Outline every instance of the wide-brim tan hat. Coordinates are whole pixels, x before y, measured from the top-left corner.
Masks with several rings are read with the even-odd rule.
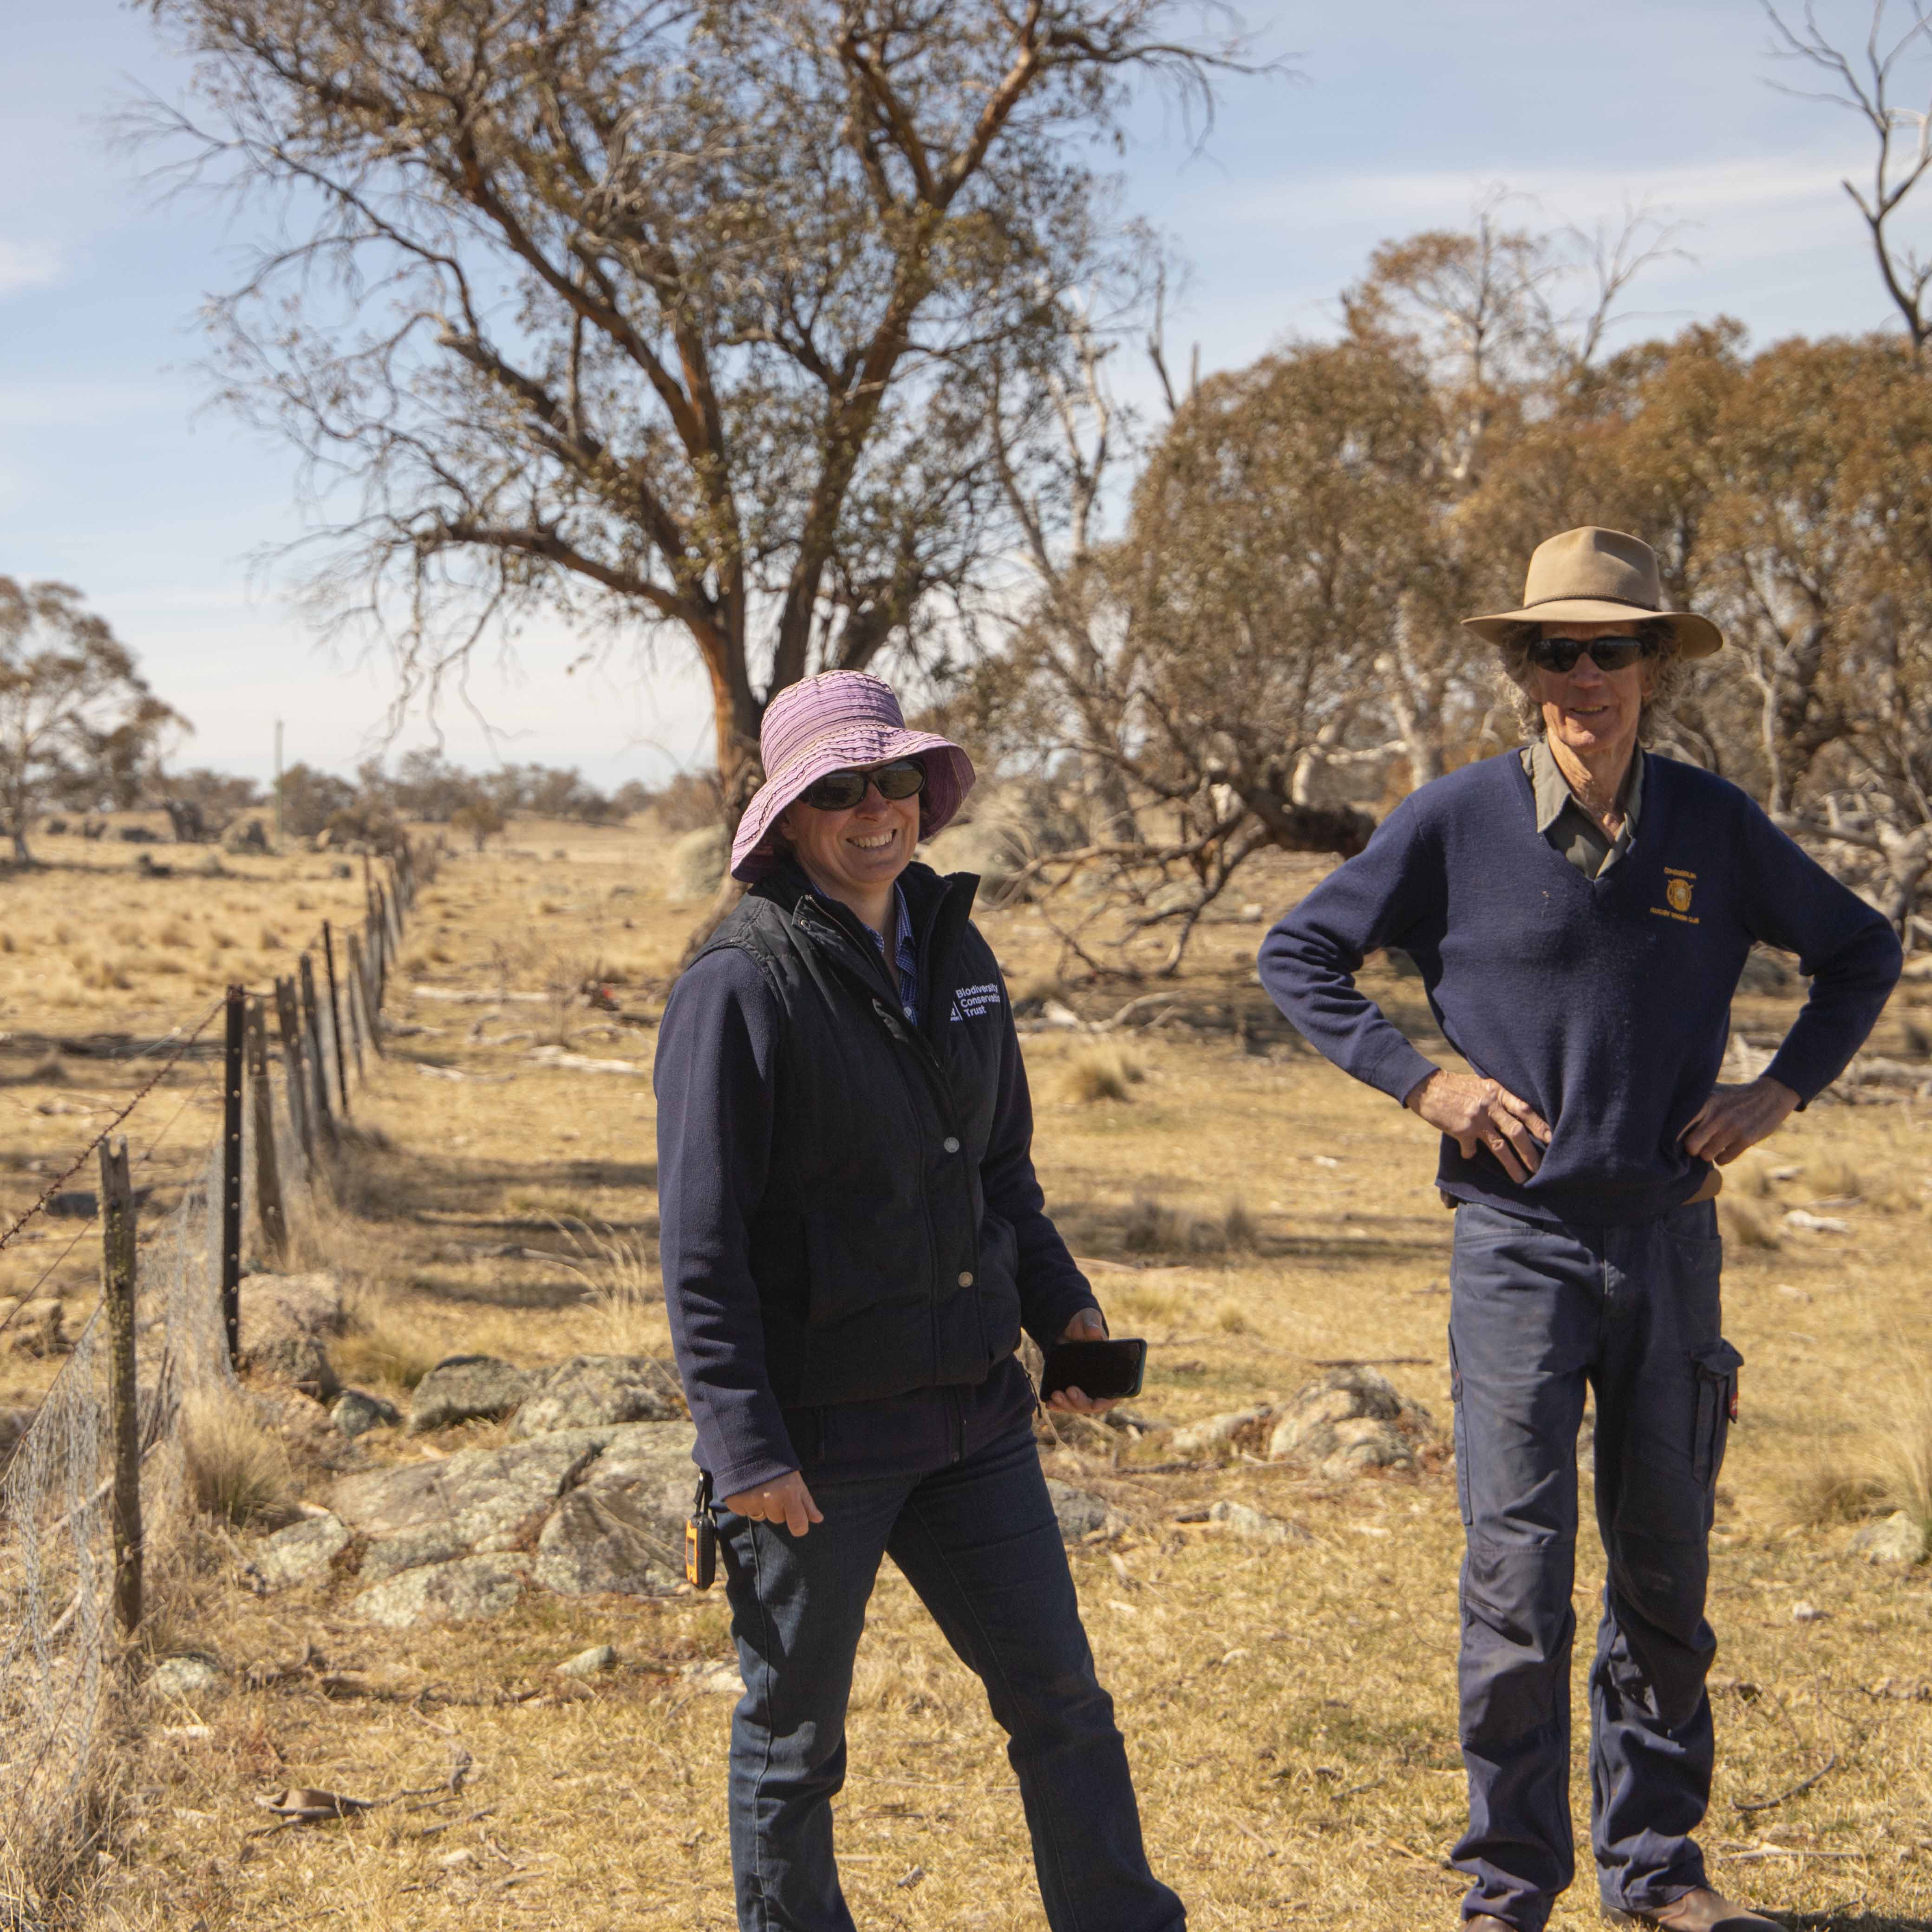
[[[1669,625],[1679,656],[1700,658],[1720,650],[1725,640],[1719,627],[1706,616],[1664,608],[1660,575],[1655,551],[1640,538],[1600,526],[1582,526],[1550,538],[1536,547],[1528,566],[1522,608],[1465,619],[1463,626],[1492,643],[1507,642],[1511,626],[1523,623],[1602,622],[1660,620]]]

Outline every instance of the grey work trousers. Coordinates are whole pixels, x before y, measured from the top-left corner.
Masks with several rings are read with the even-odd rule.
[[[1592,1835],[1602,1902],[1623,1910],[1654,1910],[1707,1880],[1691,1835],[1708,1807],[1714,1744],[1705,1679],[1716,1644],[1705,1616],[1708,1529],[1742,1358],[1720,1335],[1720,1243],[1711,1203],[1683,1208],[1652,1222],[1604,1227],[1534,1222],[1480,1203],[1456,1209],[1450,1331],[1459,1499],[1466,1538],[1461,1586],[1460,1735],[1468,1783],[1469,1823],[1454,1858],[1472,1880],[1462,1914],[1490,1913],[1526,1932],[1538,1932],[1574,1873],[1570,1804],[1570,1680],[1578,1498],[1576,1447],[1587,1384],[1595,1390],[1595,1502],[1608,1574],[1590,1679]]]

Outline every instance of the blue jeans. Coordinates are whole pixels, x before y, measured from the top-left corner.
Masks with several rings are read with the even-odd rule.
[[[1450,1332],[1459,1498],[1466,1538],[1461,1589],[1460,1734],[1468,1784],[1470,1820],[1454,1860],[1472,1880],[1463,1915],[1492,1914],[1526,1932],[1538,1932],[1574,1874],[1568,1792],[1572,1597],[1578,1512],[1576,1449],[1587,1382],[1596,1392],[1596,1508],[1608,1573],[1590,1682],[1592,1845],[1604,1904],[1651,1912],[1706,1880],[1702,1856],[1690,1837],[1708,1807],[1714,1745],[1705,1679],[1716,1642],[1704,1616],[1709,1528],[1740,1358],[1720,1336],[1720,1244],[1710,1203],[1684,1208],[1652,1222],[1604,1228],[1532,1223],[1483,1204],[1463,1203],[1456,1214]]]
[[[834,1861],[830,1802],[844,1783],[846,1709],[865,1611],[882,1556],[890,1554],[959,1656],[982,1679],[1020,1786],[1041,1895],[1052,1932],[1171,1932],[1185,1925],[1183,1905],[1149,1870],[1130,1772],[1110,1699],[1098,1683],[1055,1519],[1029,1430],[1010,1433],[960,1462],[928,1474],[826,1482],[813,1490],[825,1519],[803,1535],[720,1511],[721,1555],[746,1691],[734,1714],[730,1760],[730,1832],[740,1932],[852,1932]]]

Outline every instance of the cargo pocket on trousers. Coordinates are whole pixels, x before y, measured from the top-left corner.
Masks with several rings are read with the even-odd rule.
[[[1693,1448],[1694,1474],[1700,1486],[1708,1490],[1715,1483],[1724,1460],[1730,1426],[1736,1418],[1739,1373],[1744,1359],[1732,1344],[1721,1338],[1690,1353],[1696,1380],[1696,1408]]]
[[[1466,1528],[1472,1522],[1466,1429],[1462,1400],[1462,1380],[1452,1332],[1448,1342],[1451,1381],[1450,1392],[1453,1418],[1453,1444],[1460,1515]]]

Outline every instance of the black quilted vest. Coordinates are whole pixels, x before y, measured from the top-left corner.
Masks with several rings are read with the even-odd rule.
[[[752,1220],[751,1265],[760,1293],[770,1384],[781,1406],[830,1405],[878,1399],[926,1388],[977,1384],[1017,1346],[1021,1328],[1014,1229],[984,1202],[980,1167],[994,1123],[1003,1054],[1012,1042],[1009,1012],[992,951],[969,919],[977,879],[912,865],[900,878],[918,945],[920,1025],[904,1021],[874,941],[854,914],[813,896],[802,872],[789,863],[751,891],[704,949],[739,948],[758,960],[780,1004],[784,1024],[776,1066],[775,1127],[766,1186]]]

